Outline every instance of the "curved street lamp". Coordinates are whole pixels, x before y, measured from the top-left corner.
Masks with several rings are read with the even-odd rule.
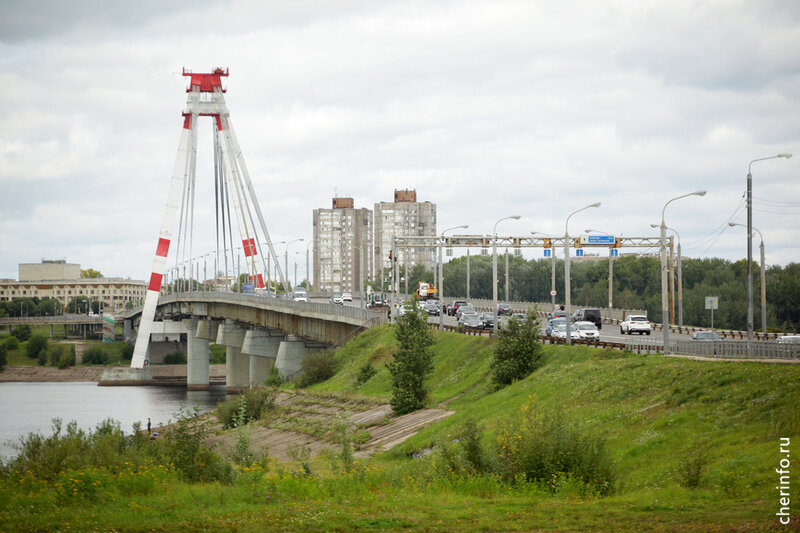
[[[662,215],[660,227],[660,240],[661,246],[660,255],[661,269],[662,313],[662,323],[664,350],[665,355],[669,353],[669,340],[670,316],[668,303],[667,282],[666,231],[667,227],[665,223],[665,211],[668,205],[676,200],[695,195],[704,197],[707,191],[700,190],[673,198],[667,202],[662,209]]]
[[[747,333],[748,341],[753,340],[753,318],[752,257],[752,235],[753,231],[752,218],[752,183],[751,166],[755,162],[778,158],[783,158],[788,159],[792,157],[792,153],[779,153],[777,155],[751,160],[748,167],[746,201],[747,207],[747,298],[748,302],[747,323]]]
[[[571,213],[567,218],[565,224],[564,252],[565,270],[565,292],[566,330],[566,344],[571,344],[571,313],[570,309],[571,301],[570,261],[569,252],[569,239],[568,226],[570,218],[577,213],[587,209],[600,207],[601,202],[597,202],[586,206]]]
[[[497,231],[497,225],[502,221],[511,219],[518,220],[522,217],[518,215],[513,216],[510,216],[499,219],[495,224],[493,230],[493,258],[492,262],[493,272],[493,296],[494,316],[493,333],[496,337],[498,329],[498,314],[497,310],[498,304],[497,273],[497,249],[496,245]]]
[[[438,252],[438,270],[439,284],[438,293],[440,312],[439,328],[441,332],[443,328],[444,316],[445,311],[443,295],[443,270],[442,247],[444,243],[444,234],[452,230],[461,229],[468,229],[470,225],[460,225],[443,230],[440,234],[442,238],[442,242],[440,244]]]
[[[683,328],[683,314],[682,291],[682,263],[681,240],[679,232],[673,228],[667,227],[666,229],[674,232],[678,240],[677,249],[678,264],[677,268],[678,276],[678,325]],[[650,224],[651,228],[659,228],[660,224]],[[674,278],[673,280],[671,277],[669,286],[673,287]],[[670,270],[670,276],[674,276],[671,268]]]

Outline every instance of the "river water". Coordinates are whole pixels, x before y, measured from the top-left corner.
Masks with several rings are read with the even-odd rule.
[[[187,391],[184,387],[125,386],[100,387],[94,382],[52,383],[15,383],[0,383],[0,457],[7,458],[17,455],[11,444],[30,432],[38,432],[46,436],[52,434],[52,419],[59,418],[63,421],[62,427],[74,420],[82,430],[95,429],[97,424],[109,418],[119,421],[124,432],[131,432],[134,423],[139,421],[144,429],[149,416],[154,427],[176,420],[181,405],[190,408],[197,406],[202,413],[213,410],[218,402],[226,400],[225,385],[213,386],[208,391]]]

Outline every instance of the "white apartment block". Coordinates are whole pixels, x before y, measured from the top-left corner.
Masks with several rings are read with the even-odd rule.
[[[386,277],[391,270],[391,263],[388,255],[392,247],[392,236],[435,236],[437,224],[436,215],[436,204],[428,202],[417,202],[416,191],[412,190],[394,190],[394,202],[379,202],[374,205],[374,216],[376,251],[375,260],[376,274],[382,275],[377,271],[386,272]],[[400,265],[407,264],[409,269],[416,264],[421,264],[432,270],[436,264],[435,248],[408,248],[398,250],[397,260]]]
[[[331,209],[320,208],[313,211],[313,290],[337,293],[348,292],[358,294],[363,291],[364,281],[372,278],[372,239],[373,219],[372,212],[365,208],[354,209],[353,198],[333,198]]]

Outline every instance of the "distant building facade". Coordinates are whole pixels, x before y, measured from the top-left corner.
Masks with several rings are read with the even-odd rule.
[[[70,264],[63,260],[44,260],[40,264],[19,264],[19,280],[0,280],[0,301],[10,301],[14,298],[53,298],[59,300],[63,308],[75,297],[84,296],[91,301],[99,301],[104,306],[109,306],[115,309],[123,307],[129,302],[136,304],[144,300],[147,289],[147,281],[116,278],[80,278],[80,264]]]
[[[418,202],[416,190],[394,190],[394,202],[379,202],[374,205],[375,245],[375,258],[376,272],[380,270],[387,276],[392,266],[388,255],[392,247],[392,236],[435,236],[437,227],[436,204],[429,202]],[[436,266],[435,248],[409,248],[398,250],[397,260],[400,265],[407,264],[409,269],[416,264],[420,264],[431,270]]]
[[[332,209],[322,208],[313,210],[313,286],[315,290],[339,293],[344,292],[359,293],[363,291],[364,281],[372,278],[372,246],[373,214],[369,209],[363,208],[356,209],[352,198],[338,197],[332,199]]]

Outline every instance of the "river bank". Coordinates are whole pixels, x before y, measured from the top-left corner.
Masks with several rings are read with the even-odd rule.
[[[116,367],[96,366],[77,366],[61,369],[55,367],[35,366],[7,366],[0,374],[0,382],[53,382],[57,383],[76,382],[98,382],[104,371]],[[187,375],[187,365],[154,365],[149,367],[154,378],[166,380],[168,379],[175,380],[185,379]],[[210,376],[212,381],[225,380],[225,364],[211,364],[210,369]]]

